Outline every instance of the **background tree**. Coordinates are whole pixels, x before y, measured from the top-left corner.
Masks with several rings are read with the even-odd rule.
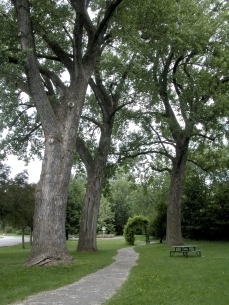
[[[202,1],[184,1],[180,3],[168,1],[160,1],[148,2],[142,6],[136,0],[136,8],[126,24],[126,31],[135,31],[135,46],[139,49],[138,64],[138,75],[136,79],[135,87],[142,101],[138,122],[142,118],[140,131],[135,134],[134,142],[123,145],[122,151],[123,155],[128,154],[133,157],[142,154],[141,161],[149,168],[149,175],[154,169],[161,172],[168,171],[170,175],[170,187],[168,203],[166,241],[167,245],[183,244],[181,229],[181,198],[187,160],[191,157],[188,150],[192,147],[199,148],[204,141],[207,146],[210,141],[214,141],[216,145],[221,145],[225,131],[225,123],[227,119],[228,108],[226,103],[228,91],[227,63],[225,56],[229,50],[225,43],[226,25],[225,13],[228,5],[222,2]],[[133,40],[129,40],[128,44],[133,45]]]
[[[68,240],[68,234],[72,234],[74,235],[79,233],[80,221],[82,207],[85,194],[85,177],[80,177],[79,175],[77,176],[72,176],[69,185],[68,196],[66,214],[66,237]]]
[[[115,220],[114,222],[115,226],[115,231],[117,235],[123,235],[123,230],[128,220],[128,218],[132,216],[131,211],[131,192],[133,187],[133,183],[127,179],[126,179],[124,174],[120,173],[121,174],[117,174],[116,179],[110,182],[110,192],[108,198],[108,199],[111,204],[112,211],[114,212],[114,216]]]
[[[199,239],[218,240],[228,240],[228,223],[229,225],[228,216],[228,177],[224,175],[214,175],[214,179],[212,176],[213,173],[205,172],[204,173],[199,170],[192,170],[193,171],[188,170],[188,175],[185,180],[182,204],[182,229],[184,236],[188,238]]]
[[[25,171],[15,176],[15,177],[10,183],[8,190],[9,194],[9,198],[7,204],[9,208],[8,219],[10,225],[14,228],[20,229],[22,233],[22,247],[25,248],[25,244],[24,240],[25,230],[28,226],[30,228],[31,236],[32,237],[33,226],[34,206],[35,198],[35,194],[36,184],[28,184],[28,175]]]
[[[103,195],[101,198],[101,199],[99,212],[97,228],[99,234],[100,233],[101,235],[102,229],[104,226],[106,229],[106,233],[109,234],[114,233],[115,229],[114,224],[115,220],[114,216],[114,212],[112,211],[112,207],[110,201],[109,203]]]

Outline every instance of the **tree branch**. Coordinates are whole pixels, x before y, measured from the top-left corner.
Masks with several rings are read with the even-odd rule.
[[[26,140],[29,139],[32,134],[42,126],[41,122],[40,124],[36,125],[26,136],[25,134],[25,138],[24,136],[22,140]]]
[[[153,131],[155,133],[156,133],[157,136],[159,140],[159,144],[160,142],[165,152],[168,153],[168,152],[165,146],[163,141],[162,141],[160,136],[158,132],[156,130],[151,124],[150,127]]]
[[[175,76],[177,69],[177,68],[179,64],[184,58],[184,56],[180,56],[175,62],[173,69],[173,82],[175,90],[178,96],[180,96],[181,92],[182,91],[179,91],[183,89],[182,85],[178,84]]]
[[[39,69],[40,73],[49,78],[52,82],[56,88],[63,97],[64,94],[66,89],[62,81],[55,73],[40,65],[39,64]]]
[[[96,40],[97,40],[101,33],[103,32],[107,25],[115,10],[118,6],[123,0],[114,0],[116,1],[111,1],[108,7],[107,8],[105,15],[103,19],[100,23],[98,28],[94,36]]]
[[[9,127],[13,127],[23,114],[29,109],[35,107],[32,105],[25,105],[28,107],[22,111],[21,110],[15,119]],[[21,103],[20,106],[22,105]]]
[[[55,54],[56,54],[57,58],[61,61],[71,75],[73,72],[73,63],[68,53],[62,49],[62,48],[57,42],[52,40],[49,38],[47,33],[42,36],[44,40]]]
[[[28,0],[12,0],[17,13],[19,37],[21,42],[22,50],[26,56],[26,61],[24,66],[28,81],[29,90],[34,101],[41,120],[43,129],[45,133],[57,138],[60,140],[60,136],[57,121],[55,115],[47,97],[39,71],[37,58],[35,52],[35,46],[33,34],[32,23],[30,17],[30,9]]]
[[[97,121],[93,118],[82,115],[81,118],[82,119],[86,120],[93,123],[101,129],[103,128],[103,125],[99,122]]]
[[[211,141],[213,141],[219,136],[217,135],[213,137],[202,134],[195,133],[191,135],[193,136],[197,136],[207,139]]]
[[[88,151],[86,146],[85,145],[84,141],[78,136],[77,135],[76,144],[76,149],[79,155],[86,167],[87,171],[89,171],[93,168],[94,162],[93,158],[92,157]]]
[[[160,154],[160,155],[168,157],[171,161],[174,161],[174,157],[169,154],[168,153],[156,150],[149,150],[147,151],[137,152],[137,153],[130,155],[128,155],[121,157],[121,153],[114,153],[114,155],[118,155],[120,161],[125,159],[128,158],[135,158],[141,155],[154,154]]]

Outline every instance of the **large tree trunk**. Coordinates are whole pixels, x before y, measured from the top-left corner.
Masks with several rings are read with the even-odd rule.
[[[98,217],[100,202],[102,187],[102,182],[104,174],[104,169],[97,164],[93,170],[89,173],[86,192],[83,207],[81,216],[80,231],[79,240],[78,244],[77,251],[97,251],[97,241],[96,243],[97,225]]]
[[[118,104],[119,94],[113,97],[109,95],[101,81],[98,70],[96,70],[96,83],[91,79],[89,83],[96,97],[102,113],[103,122],[98,123],[101,131],[98,147],[94,157],[93,157],[83,141],[78,138],[76,142],[76,148],[80,156],[86,167],[88,176],[86,193],[82,210],[78,244],[77,251],[97,251],[97,244],[96,240],[97,228],[97,223],[99,211],[103,180],[107,162],[108,155],[110,147],[113,125],[114,124],[115,112]],[[123,80],[119,83],[121,84]]]
[[[70,178],[73,159],[73,155],[75,146],[76,132],[79,119],[73,120],[70,116],[63,131],[62,136],[62,141],[58,141],[58,139],[47,137],[45,145],[45,153],[42,166],[42,170],[40,180],[37,186],[36,193],[36,199],[35,203],[33,244],[31,253],[27,261],[26,265],[32,265],[55,264],[62,261],[68,261],[72,259],[67,249],[66,243],[65,226],[65,221],[68,187]]]
[[[182,149],[176,148],[176,156],[173,162],[173,166],[170,176],[171,180],[170,187],[169,198],[167,212],[167,218],[166,239],[166,244],[171,246],[178,245],[183,245],[184,243],[182,236],[181,225],[181,208],[182,190],[185,173],[187,158],[188,147]]]

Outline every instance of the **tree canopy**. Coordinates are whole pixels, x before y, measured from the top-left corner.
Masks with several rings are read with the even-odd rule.
[[[49,264],[72,260],[65,245],[65,215],[71,170],[76,147],[87,168],[88,183],[82,215],[91,215],[82,217],[81,232],[89,232],[88,222],[96,224],[103,179],[108,161],[122,161],[137,158],[130,166],[135,164],[136,172],[142,172],[148,180],[154,171],[170,173],[170,188],[168,198],[166,244],[183,244],[181,228],[181,208],[183,185],[188,161],[205,169],[214,167],[216,161],[223,164],[228,155],[223,153],[227,150],[228,126],[228,94],[229,90],[228,59],[228,1],[186,0],[176,1],[162,0],[146,1],[134,0],[129,2],[120,0],[106,1],[84,1],[14,0],[0,4],[0,14],[4,21],[0,34],[2,38],[0,45],[0,96],[2,108],[0,123],[1,130],[7,129],[8,135],[1,139],[3,154],[14,152],[24,157],[38,152],[44,146],[44,153],[41,179],[37,186],[34,223],[34,244],[27,264]],[[85,234],[80,249],[96,249],[95,243],[91,244]],[[88,84],[95,95],[88,94]],[[52,237],[47,245],[47,235]]]

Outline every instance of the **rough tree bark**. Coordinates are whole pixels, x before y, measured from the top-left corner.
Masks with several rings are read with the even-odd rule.
[[[29,93],[35,104],[41,121],[45,137],[45,151],[40,179],[37,187],[36,194],[34,221],[34,238],[31,253],[26,263],[27,266],[34,265],[39,265],[56,264],[62,262],[66,262],[72,259],[67,249],[65,237],[65,215],[67,200],[67,191],[69,182],[78,127],[88,83],[95,66],[96,61],[101,52],[102,45],[105,41],[105,36],[107,25],[115,9],[122,0],[112,1],[108,6],[103,18],[97,28],[94,27],[87,13],[87,7],[88,1],[81,0],[77,1],[70,0],[70,2],[76,13],[74,29],[72,35],[72,43],[73,55],[70,55],[60,47],[57,41],[53,41],[45,34],[42,36],[48,46],[56,56],[56,60],[62,63],[64,67],[68,70],[70,77],[70,85],[66,87],[57,75],[46,68],[41,68],[36,55],[36,50],[30,12],[30,8],[28,0],[12,0],[16,10],[18,22],[18,35],[20,39],[22,50],[25,55],[25,63],[24,67],[28,82]],[[46,89],[52,87],[52,83],[60,94],[59,103],[53,107],[50,101]],[[83,34],[85,28],[88,36],[88,42],[87,47],[83,52]],[[45,87],[45,79],[48,79]]]
[[[114,94],[113,96],[109,95],[102,83],[97,70],[96,77],[96,84],[92,78],[90,81],[90,85],[95,95],[102,113],[103,122],[95,122],[100,128],[101,132],[98,147],[94,156],[92,156],[82,140],[78,137],[76,144],[76,148],[80,156],[86,167],[88,178],[86,192],[81,217],[79,239],[77,251],[97,251],[97,244],[96,240],[97,228],[97,224],[102,188],[103,179],[107,161],[110,145],[115,115],[119,99],[119,94]],[[124,79],[124,77],[120,83],[121,84]]]
[[[97,251],[97,244],[96,240],[97,224],[99,210],[100,202],[102,187],[103,176],[104,176],[105,165],[95,161],[93,162],[94,166],[87,166],[88,179],[87,184],[86,193],[83,206],[81,217],[80,227],[79,240],[77,248],[77,251]]]
[[[162,99],[164,106],[165,112],[168,119],[169,128],[175,145],[175,156],[171,157],[172,163],[172,169],[170,172],[170,187],[168,203],[167,214],[166,241],[166,245],[183,245],[183,241],[181,227],[181,204],[183,183],[184,179],[187,160],[190,137],[194,125],[191,119],[189,121],[183,111],[181,110],[184,120],[186,124],[184,128],[181,127],[172,108],[169,97],[168,80],[169,71],[174,55],[171,51],[165,63],[161,79],[161,86],[160,95]],[[175,61],[173,69],[173,80],[176,90],[176,70],[179,63],[182,59],[182,56]],[[180,96],[180,91],[177,90],[178,99]]]
[[[167,219],[166,240],[166,244],[171,246],[178,245],[182,245],[184,244],[182,236],[181,223],[181,203],[183,184],[185,173],[187,159],[188,145],[188,140],[186,140],[182,147],[176,147],[176,156],[174,157],[172,169],[170,173],[170,187],[168,204],[167,211]]]

